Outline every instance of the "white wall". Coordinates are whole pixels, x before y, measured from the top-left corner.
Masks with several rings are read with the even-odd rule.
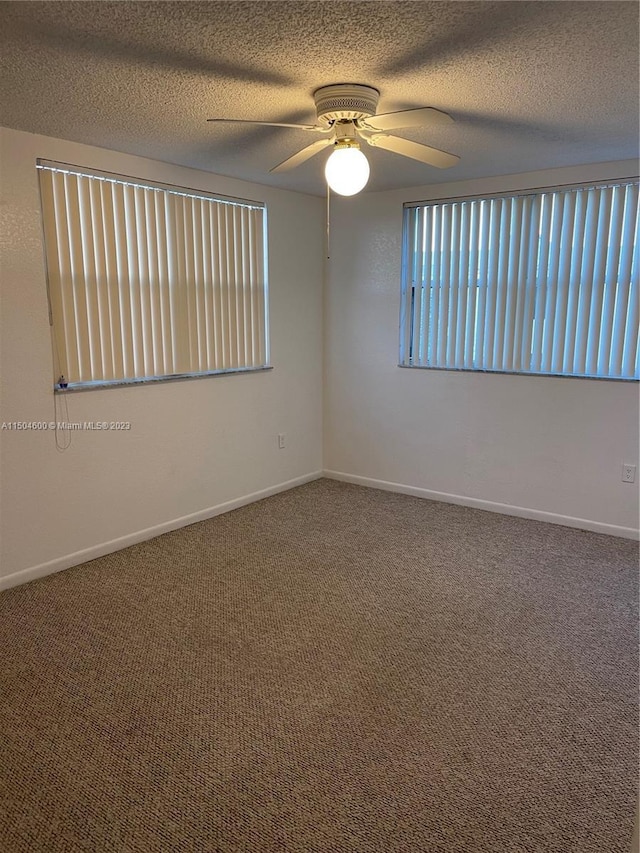
[[[325,469],[352,481],[378,485],[389,483],[411,492],[474,505],[626,535],[638,529],[638,487],[621,483],[622,462],[638,464],[638,383],[566,378],[516,376],[397,368],[400,285],[402,205],[405,201],[445,198],[637,175],[637,162],[596,165],[400,191],[365,194],[350,200],[336,198],[333,204],[331,250],[325,298]]]
[[[1,421],[55,421],[51,357],[35,160],[40,157],[266,202],[268,208],[271,353],[272,371],[132,387],[104,389],[66,395],[70,421],[130,421],[130,432],[75,432],[68,452],[57,452],[53,433],[0,431],[1,525],[0,587],[78,562],[184,521],[185,517],[205,515],[217,507],[312,476],[321,470],[323,205],[319,199],[51,138],[2,129],[1,134],[2,261],[0,269]],[[287,447],[278,450],[277,433],[286,433]]]

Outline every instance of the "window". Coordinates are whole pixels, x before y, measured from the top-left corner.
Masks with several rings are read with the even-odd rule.
[[[638,379],[638,280],[639,276],[638,181],[612,185],[564,188],[505,197],[478,198],[404,206],[400,362],[404,366],[524,373]]]
[[[263,204],[215,197],[202,193],[38,160],[43,218],[51,319],[54,343],[54,381],[62,374],[70,388],[264,368],[268,366],[265,236],[266,212]]]

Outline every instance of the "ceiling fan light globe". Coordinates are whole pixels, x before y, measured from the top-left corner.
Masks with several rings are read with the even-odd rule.
[[[370,173],[369,163],[365,155],[357,147],[346,147],[344,148],[336,148],[327,161],[325,168],[325,177],[330,188],[336,193],[343,196],[353,196],[362,190],[367,184]]]

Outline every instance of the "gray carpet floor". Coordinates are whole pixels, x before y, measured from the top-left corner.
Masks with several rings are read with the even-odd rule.
[[[631,541],[328,481],[321,480],[1,594],[0,598],[0,850],[4,853],[171,853],[396,853],[629,853],[637,770],[637,595],[638,547]]]

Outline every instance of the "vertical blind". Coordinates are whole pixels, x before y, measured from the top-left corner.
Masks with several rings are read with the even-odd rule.
[[[145,184],[130,179],[38,161],[50,303],[57,361],[56,376],[63,373],[70,386],[264,367],[268,360],[264,205],[216,198],[186,190]]]
[[[638,181],[615,185],[568,188],[509,197],[464,200],[405,207],[400,359],[402,365],[415,366],[638,379],[639,238]]]

